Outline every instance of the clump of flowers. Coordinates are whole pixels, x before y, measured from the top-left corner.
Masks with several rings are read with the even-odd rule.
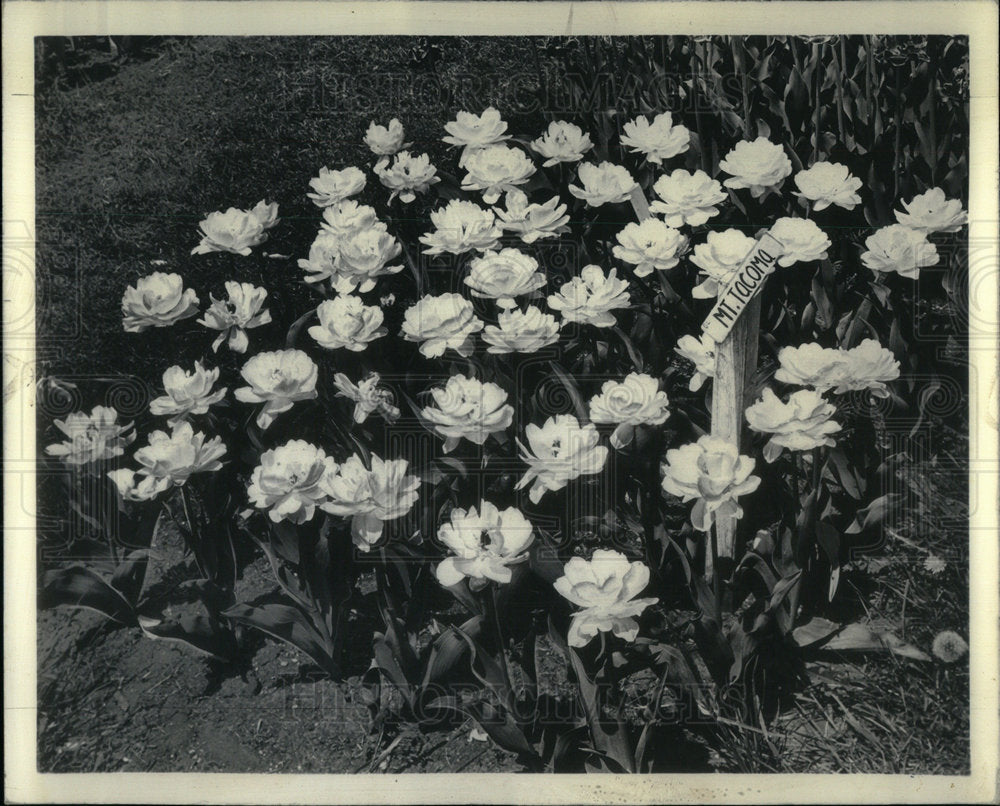
[[[851,175],[848,167],[838,163],[820,162],[796,174],[794,181],[799,190],[796,195],[813,203],[813,210],[817,212],[835,205],[851,211],[862,201],[857,192],[862,187],[862,180]]]
[[[402,517],[408,513],[419,496],[418,489],[421,483],[419,477],[407,474],[408,460],[384,460],[372,453],[370,470],[357,455],[351,456],[332,473],[326,473],[319,484],[328,497],[319,507],[330,514],[351,518],[351,528],[354,545],[362,551],[369,552],[382,536],[385,523]]]
[[[604,383],[600,393],[590,400],[589,406],[590,420],[597,424],[613,424],[617,426],[611,437],[611,445],[620,450],[632,442],[635,427],[643,425],[659,425],[665,422],[669,415],[667,393],[659,390],[659,382],[648,374],[630,373],[622,382],[608,381]]]
[[[577,185],[568,185],[569,192],[574,196],[585,201],[589,207],[598,207],[608,203],[620,203],[628,201],[633,190],[639,186],[624,167],[607,162],[603,162],[598,165],[587,163],[579,164],[578,177],[582,187]]]
[[[431,394],[435,404],[423,408],[421,414],[435,432],[445,438],[444,453],[450,453],[464,437],[476,445],[483,445],[490,435],[502,433],[512,424],[515,409],[508,403],[508,393],[494,383],[483,383],[472,377],[452,375],[444,386],[432,389]]]
[[[861,258],[863,264],[877,274],[894,272],[909,279],[918,279],[921,268],[937,264],[939,256],[935,245],[928,240],[924,232],[899,224],[893,224],[878,230],[865,241],[866,251],[862,253]]]
[[[154,272],[150,275],[138,279],[135,286],[128,286],[122,298],[123,326],[126,332],[142,332],[151,327],[166,327],[197,314],[199,302],[197,295],[193,289],[184,289],[183,280],[180,275],[173,273]]]
[[[339,170],[335,170],[324,167],[320,169],[318,176],[310,180],[309,186],[314,190],[306,195],[319,207],[329,207],[337,204],[361,192],[366,184],[366,178],[363,172],[357,168],[352,166]]]
[[[683,169],[676,169],[671,174],[660,177],[652,187],[658,198],[650,204],[651,212],[663,215],[666,223],[672,227],[691,226],[700,226],[719,213],[718,205],[726,200],[727,196],[719,182],[700,170],[691,173]]]
[[[783,244],[784,250],[777,263],[782,266],[790,266],[797,262],[808,262],[826,258],[832,242],[813,221],[806,219],[784,217],[778,219],[771,228],[770,233]]]
[[[469,265],[469,274],[464,281],[474,296],[495,300],[498,306],[505,309],[513,308],[517,304],[514,297],[530,294],[536,291],[547,283],[546,275],[538,271],[538,262],[532,257],[516,249],[508,248],[499,252],[487,250],[482,257],[473,259]]]
[[[532,142],[531,148],[544,158],[543,167],[551,167],[557,164],[575,162],[582,160],[585,154],[594,147],[588,133],[584,132],[576,125],[563,121],[552,121],[543,135]]]
[[[199,225],[202,239],[190,254],[205,254],[213,252],[227,252],[244,256],[251,254],[252,248],[267,240],[267,231],[277,223],[278,205],[274,203],[268,204],[262,199],[252,210],[243,210],[231,207],[224,212],[217,211],[209,214]]]
[[[890,351],[872,339],[866,339],[855,348],[848,350],[823,347],[816,343],[809,343],[796,347],[782,347],[778,355],[780,367],[775,374],[775,379],[784,383],[811,387],[820,392],[831,390],[836,394],[843,394],[851,391],[870,390],[873,395],[883,398],[890,396],[885,384],[898,378],[900,373],[899,363]]]
[[[538,240],[555,237],[569,231],[567,224],[569,220],[566,207],[557,195],[543,204],[529,203],[525,193],[517,188],[507,191],[505,198],[506,209],[492,208],[498,223],[502,230],[516,233],[523,242],[530,244]]]
[[[260,463],[253,472],[248,490],[249,501],[258,509],[266,509],[269,519],[276,523],[283,521],[300,524],[312,519],[317,506],[326,499],[326,494],[319,484],[325,475],[336,473],[337,465],[322,449],[302,440],[292,440],[279,447],[266,451],[261,455]]]
[[[339,295],[333,299],[322,302],[316,309],[320,324],[309,328],[309,335],[322,346],[328,349],[345,348],[354,352],[365,350],[370,342],[385,335],[388,330],[382,326],[384,316],[382,310],[376,306],[366,306],[360,298],[352,295]]]
[[[262,309],[268,294],[266,289],[244,282],[226,281],[225,286],[228,299],[217,299],[210,294],[211,304],[198,322],[208,328],[220,331],[212,345],[213,352],[217,351],[223,342],[227,342],[230,349],[238,353],[245,353],[249,344],[249,339],[246,331],[268,323],[272,321],[269,310]]]
[[[337,396],[347,398],[355,403],[353,418],[356,423],[363,423],[371,413],[379,413],[386,421],[391,422],[400,417],[400,409],[393,404],[391,392],[380,385],[380,375],[375,372],[371,372],[356,385],[343,373],[337,373],[334,377],[334,385],[337,390]]]
[[[527,182],[537,169],[531,161],[521,150],[501,144],[484,147],[475,151],[465,160],[467,174],[462,183],[462,189],[469,191],[480,190],[487,205],[498,201],[501,194]]]
[[[288,349],[261,353],[250,358],[241,370],[241,375],[249,385],[236,389],[234,393],[237,400],[247,403],[264,403],[256,419],[257,425],[262,429],[267,429],[278,415],[291,409],[295,402],[317,398],[316,383],[319,369],[306,353],[296,349]]]
[[[485,251],[496,247],[502,235],[502,228],[497,225],[494,213],[489,210],[485,210],[472,202],[461,200],[452,200],[445,207],[431,213],[430,217],[435,230],[420,237],[420,242],[427,246],[423,253],[430,255],[445,253],[460,254],[472,250]]]
[[[753,141],[740,141],[719,164],[720,169],[732,176],[724,181],[724,186],[736,189],[747,188],[754,198],[760,198],[769,189],[780,185],[792,172],[791,162],[781,146],[773,143],[762,136]]]
[[[687,242],[681,232],[654,218],[649,218],[639,223],[628,223],[616,236],[618,243],[613,249],[613,253],[618,259],[635,266],[634,272],[637,277],[646,277],[656,270],[669,270],[679,263],[679,254]]]
[[[715,370],[716,358],[715,353],[716,343],[709,335],[703,334],[699,337],[689,335],[681,336],[675,348],[675,352],[695,365],[695,370],[689,383],[689,390],[693,392],[698,390],[705,381],[715,376]]]
[[[420,343],[420,353],[429,358],[439,357],[449,348],[465,358],[473,353],[473,335],[483,329],[484,323],[475,315],[471,302],[458,294],[446,293],[438,296],[425,296],[405,312],[402,333],[406,340]]]
[[[628,281],[617,277],[616,270],[612,269],[607,275],[597,265],[588,265],[581,270],[581,275],[563,284],[558,292],[548,297],[548,304],[552,309],[560,312],[563,318],[563,325],[575,321],[600,327],[612,327],[616,325],[616,320],[612,310],[629,307]]]
[[[528,470],[516,485],[516,489],[522,489],[530,484],[529,498],[536,505],[547,491],[557,491],[565,487],[568,482],[584,475],[591,475],[601,472],[607,460],[608,448],[598,445],[600,437],[594,424],[581,425],[573,415],[561,414],[549,418],[542,427],[530,423],[525,430],[528,448],[518,441],[522,459],[530,466]]]
[[[459,167],[464,167],[472,154],[481,149],[510,139],[510,135],[506,135],[507,123],[503,121],[498,110],[490,105],[480,116],[464,111],[458,112],[455,120],[446,123],[444,127],[448,134],[442,141],[463,148],[459,161]]]
[[[208,370],[199,362],[195,362],[193,371],[189,372],[177,365],[169,367],[163,374],[163,384],[166,395],[153,399],[150,403],[150,412],[155,416],[169,416],[168,425],[173,426],[191,415],[198,415],[207,413],[210,407],[223,399],[227,391],[225,387],[213,391],[213,387],[218,380],[220,373],[219,368]]]
[[[783,403],[771,389],[765,389],[760,400],[746,409],[746,417],[750,428],[758,432],[772,435],[762,451],[766,462],[774,462],[785,448],[794,451],[804,451],[823,446],[833,447],[836,443],[831,435],[841,431],[841,425],[832,420],[837,408],[826,402],[820,394],[813,390],[801,390],[792,394],[787,403]]]
[[[740,519],[744,512],[738,501],[739,497],[754,492],[760,484],[760,477],[751,475],[756,462],[753,458],[739,454],[736,447],[722,439],[707,435],[695,442],[667,451],[662,486],[666,493],[680,497],[685,501],[696,500],[691,515],[691,522],[694,528],[707,533],[713,524],[724,519]]]
[[[948,200],[943,190],[935,187],[902,204],[906,212],[894,211],[898,223],[911,229],[928,234],[941,232],[948,233],[958,232],[967,222],[967,214],[963,209],[960,200]]]
[[[436,174],[437,170],[426,154],[415,156],[406,151],[397,153],[390,167],[388,157],[381,158],[373,169],[382,184],[391,191],[389,199],[390,203],[398,196],[403,203],[414,202],[417,193],[425,193],[435,184],[441,181]]]
[[[651,123],[645,116],[640,116],[624,125],[621,143],[634,153],[642,153],[648,162],[659,165],[664,161],[688,150],[690,143],[690,132],[685,126],[678,124],[674,126],[670,112],[664,112],[655,116]]]
[[[692,290],[692,296],[696,298],[713,299],[723,292],[734,278],[743,261],[756,244],[755,240],[736,229],[729,229],[719,232],[709,232],[706,243],[695,246],[691,262],[699,268],[701,283]]]
[[[364,142],[375,155],[382,156],[391,156],[412,144],[403,142],[405,136],[403,124],[396,118],[392,118],[389,123],[388,128],[371,121],[364,138]]]
[[[102,406],[95,406],[89,415],[83,412],[72,412],[64,420],[54,419],[54,424],[67,438],[64,442],[47,445],[45,451],[47,455],[57,457],[67,465],[82,465],[114,458],[123,454],[125,448],[135,440],[136,436],[131,430],[134,423],[118,423],[118,411],[113,408]]]
[[[559,340],[559,324],[552,315],[544,313],[536,307],[532,306],[523,311],[517,309],[500,313],[497,326],[487,325],[483,332],[483,340],[489,345],[487,351],[494,354],[505,354],[515,352],[532,353]]]
[[[437,537],[454,555],[446,558],[436,567],[435,574],[442,585],[450,587],[468,577],[472,590],[482,589],[491,581],[501,584],[509,583],[512,578],[512,565],[524,562],[528,559],[527,551],[534,539],[533,526],[515,506],[500,510],[493,504],[483,499],[478,509],[474,506],[468,510],[456,508],[450,512],[450,521],[441,525]]]
[[[564,567],[563,575],[553,583],[557,592],[581,610],[573,614],[567,638],[568,645],[578,648],[585,646],[600,632],[611,632],[627,641],[634,641],[639,632],[637,618],[645,609],[658,601],[657,597],[637,598],[648,586],[650,574],[649,568],[639,561],[630,561],[624,554],[611,550],[597,549],[589,561],[579,557],[572,557]]]

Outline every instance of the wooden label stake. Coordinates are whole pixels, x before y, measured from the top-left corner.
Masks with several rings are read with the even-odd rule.
[[[702,326],[702,330],[716,341],[716,366],[712,394],[711,434],[741,449],[745,409],[751,401],[747,400],[748,380],[756,368],[760,325],[761,297],[759,293],[767,276],[775,270],[777,260],[784,252],[784,246],[769,233],[765,233],[744,260],[734,278],[723,292]],[[719,557],[734,557],[736,521],[728,519],[715,524]],[[713,570],[711,553],[706,551],[706,575],[711,576]]]

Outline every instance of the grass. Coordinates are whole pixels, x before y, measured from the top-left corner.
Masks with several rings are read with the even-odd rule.
[[[400,116],[415,150],[428,152],[435,163],[450,164],[440,125],[459,109],[500,105],[514,132],[541,130],[541,114],[511,101],[528,95],[538,78],[531,51],[524,41],[471,39],[446,42],[413,38],[301,38],[164,39],[118,68],[103,65],[101,56],[43,76],[36,89],[39,376],[54,375],[80,384],[82,408],[96,405],[124,378],[131,379],[138,400],[155,393],[166,355],[183,365],[203,356],[212,336],[208,332],[124,334],[121,327],[120,300],[125,286],[158,268],[181,273],[206,304],[209,291],[220,292],[225,279],[252,281],[269,288],[275,322],[256,337],[273,343],[313,296],[302,284],[294,250],[313,238],[319,214],[304,193],[320,166],[369,165],[373,159],[361,141],[369,120]],[[735,771],[961,772],[969,769],[968,665],[920,664],[890,656],[834,657],[811,667],[813,682],[768,732],[735,726],[722,765]],[[951,628],[967,636],[969,605],[965,470],[947,458],[968,455],[960,415],[923,424],[933,437],[924,459],[897,467],[897,480],[909,503],[905,520],[893,524],[879,553],[857,560],[858,573],[846,574],[841,588],[854,616],[892,626],[897,636],[927,651],[936,632]],[[264,250],[290,257],[191,256],[198,222],[208,211],[253,204],[261,198],[280,201],[283,224]],[[923,566],[930,553],[946,560],[945,571],[934,575]],[[428,205],[418,202],[408,214],[426,220]],[[370,204],[382,190],[369,186],[360,200]],[[235,366],[242,360],[224,351],[217,360]],[[53,414],[42,400],[41,417]]]

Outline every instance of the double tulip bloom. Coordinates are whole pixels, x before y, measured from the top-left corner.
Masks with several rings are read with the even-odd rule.
[[[326,300],[317,307],[317,315],[321,324],[309,327],[308,333],[318,344],[328,349],[344,348],[353,352],[359,352],[365,350],[370,342],[385,335],[388,330],[382,326],[384,316],[382,310],[376,306],[366,306],[360,298],[352,295],[339,295],[332,300]]]
[[[506,209],[496,207],[492,208],[501,230],[515,233],[524,242],[530,244],[538,240],[555,237],[568,231],[569,218],[566,205],[556,195],[543,204],[529,203],[525,193],[517,188],[507,191],[505,198]]]
[[[905,212],[894,211],[898,223],[927,235],[940,232],[947,233],[956,232],[967,224],[967,214],[963,209],[960,201],[947,199],[943,190],[939,188],[933,188],[907,202],[902,202]]]
[[[134,286],[127,287],[122,299],[123,327],[126,332],[142,332],[151,327],[167,327],[183,319],[197,315],[199,302],[197,295],[193,289],[184,289],[183,280],[179,274],[155,272],[150,275],[139,279]]]
[[[718,205],[722,203],[728,198],[719,182],[710,178],[704,171],[696,170],[693,174],[684,169],[676,169],[671,174],[660,177],[653,186],[654,193],[659,197],[650,204],[650,211],[664,216],[664,220],[670,227],[693,226],[700,226],[719,213]]]
[[[82,465],[114,458],[123,454],[125,448],[135,440],[136,436],[131,430],[133,423],[118,423],[118,413],[113,407],[95,406],[89,415],[83,412],[71,412],[65,420],[55,419],[54,424],[67,438],[64,442],[48,445],[45,450],[47,455],[57,457],[67,465]]]
[[[431,213],[431,220],[435,230],[420,237],[419,241],[426,246],[424,253],[430,255],[446,253],[460,254],[473,250],[484,251],[496,248],[503,233],[502,229],[497,223],[493,212],[482,208],[472,202],[461,200],[452,200],[445,207]]]
[[[709,232],[706,243],[695,246],[691,261],[700,271],[700,284],[691,290],[693,298],[714,299],[723,291],[734,278],[743,261],[756,244],[755,240],[736,229],[729,229],[719,232]]]
[[[716,343],[708,334],[703,334],[699,337],[689,335],[681,336],[675,348],[675,352],[695,365],[695,370],[689,383],[689,390],[693,392],[698,390],[705,381],[715,376],[716,357],[715,353]]]
[[[581,161],[585,154],[594,147],[588,133],[584,132],[576,125],[563,121],[552,121],[542,136],[533,141],[531,145],[532,149],[545,159],[543,167],[551,167],[560,163],[569,163]]]
[[[688,150],[690,143],[690,132],[684,125],[673,125],[672,116],[668,111],[657,115],[651,122],[643,115],[624,125],[621,143],[634,153],[643,153],[647,162],[659,165],[664,161]]]
[[[364,142],[376,156],[391,156],[408,147],[411,143],[404,143],[405,136],[404,127],[398,119],[392,118],[388,127],[377,124],[375,121],[371,121],[364,138]]]
[[[612,310],[627,308],[630,304],[627,280],[617,278],[617,272],[613,268],[606,276],[598,265],[588,265],[581,270],[581,275],[572,279],[561,286],[558,292],[548,297],[548,306],[561,313],[564,325],[574,321],[599,327],[614,327],[617,323]]]
[[[464,282],[469,288],[473,296],[495,300],[498,306],[504,309],[516,308],[515,297],[533,293],[546,284],[547,280],[546,276],[538,270],[539,266],[537,260],[516,249],[508,248],[498,252],[489,250],[481,257],[472,260],[469,265],[469,273]]]
[[[237,400],[247,403],[264,403],[256,419],[257,425],[262,429],[267,429],[278,415],[291,409],[295,402],[317,398],[316,383],[319,370],[306,353],[296,349],[260,353],[250,358],[241,370],[241,375],[249,385],[235,390]]]
[[[781,184],[792,172],[791,162],[781,146],[773,143],[762,136],[753,141],[740,141],[719,164],[720,169],[731,176],[723,182],[726,187],[737,189],[745,188],[750,190],[752,197],[759,198],[768,190]]]
[[[435,404],[423,408],[421,414],[435,432],[445,438],[444,453],[450,453],[464,437],[476,445],[483,445],[491,434],[503,433],[513,422],[514,408],[509,404],[507,392],[494,383],[483,383],[471,377],[455,375],[449,378],[445,386],[432,389],[431,394]]]
[[[483,332],[483,340],[489,345],[487,351],[494,354],[521,353],[533,353],[559,340],[559,324],[551,314],[543,313],[539,308],[532,306],[523,311],[517,309],[505,311],[499,314],[497,326],[486,326]]]
[[[518,442],[522,458],[530,468],[516,485],[516,489],[521,489],[531,484],[528,497],[536,505],[547,491],[560,491],[568,482],[581,476],[600,473],[607,461],[608,449],[599,445],[599,433],[593,424],[581,425],[573,415],[561,414],[548,419],[542,427],[530,423],[525,430],[528,447]]]
[[[213,387],[218,380],[220,372],[218,368],[208,370],[199,361],[195,363],[193,372],[188,372],[179,366],[172,366],[163,373],[163,383],[166,394],[150,401],[150,412],[155,416],[169,416],[168,425],[173,426],[192,415],[199,415],[207,413],[210,407],[223,399],[227,391],[225,387],[213,391]]]
[[[622,382],[608,381],[603,384],[600,394],[591,399],[589,404],[590,420],[597,424],[613,424],[617,426],[610,440],[612,445],[619,450],[631,443],[636,427],[661,425],[669,416],[667,392],[660,391],[658,381],[649,375],[631,372]]]
[[[249,345],[249,339],[246,331],[268,323],[272,321],[269,310],[263,309],[268,293],[265,289],[246,282],[226,281],[227,298],[223,300],[210,295],[211,304],[198,322],[207,328],[220,331],[212,345],[213,352],[217,351],[223,342],[227,341],[230,349],[238,353],[245,353]]]
[[[578,168],[578,178],[582,186],[568,185],[569,192],[574,196],[585,201],[589,207],[598,207],[608,203],[622,203],[628,201],[633,190],[638,189],[638,184],[624,167],[607,162],[603,162],[598,165],[583,162]]]
[[[491,581],[501,584],[509,583],[512,578],[511,566],[528,560],[527,551],[534,539],[533,527],[520,511],[513,507],[500,510],[491,502],[481,501],[479,508],[473,507],[468,510],[457,508],[452,510],[449,522],[443,524],[438,531],[438,539],[455,555],[445,558],[434,571],[441,585],[449,587],[468,577],[472,590],[482,589]]]
[[[650,218],[638,223],[628,223],[616,236],[618,244],[612,248],[614,256],[622,261],[633,265],[636,276],[641,278],[649,275],[655,270],[663,271],[671,269],[678,264],[682,249],[686,246],[687,240],[679,231],[654,218]]]
[[[337,373],[334,377],[334,385],[337,390],[337,396],[347,398],[355,403],[353,414],[354,422],[363,423],[369,415],[378,412],[387,422],[392,422],[400,416],[400,409],[393,404],[391,392],[380,385],[380,377],[378,373],[370,373],[356,385],[343,373]]]
[[[353,166],[339,170],[335,170],[324,167],[320,169],[318,176],[310,180],[309,186],[313,189],[307,196],[319,207],[323,208],[335,205],[361,192],[367,183],[364,173],[359,169]]]
[[[414,202],[417,193],[425,193],[435,184],[441,181],[436,174],[436,169],[426,154],[415,156],[406,151],[396,154],[391,166],[387,157],[383,157],[374,167],[374,171],[383,185],[391,191],[389,199],[390,203],[398,196],[403,203]]]
[[[294,524],[300,524],[312,519],[317,506],[326,500],[326,494],[319,484],[325,475],[336,473],[337,465],[322,449],[302,440],[292,440],[279,447],[266,451],[261,455],[260,464],[253,472],[248,490],[249,501],[257,508],[266,510],[271,521],[275,522],[288,521]]]
[[[894,224],[880,229],[866,239],[865,243],[866,249],[861,256],[862,263],[878,275],[894,272],[909,279],[918,279],[921,268],[938,264],[939,256],[935,245],[929,241],[924,230],[913,229],[902,224]]]
[[[836,407],[826,402],[818,392],[806,389],[793,393],[786,403],[782,402],[771,389],[765,389],[760,400],[746,410],[746,417],[750,428],[757,432],[772,435],[762,450],[766,462],[774,462],[785,448],[794,451],[805,451],[824,446],[832,447],[836,444],[832,435],[840,431],[842,426],[831,419],[836,412]]]
[[[490,106],[480,116],[462,111],[458,112],[455,120],[446,123],[444,127],[448,135],[441,139],[446,143],[463,148],[458,167],[464,167],[471,156],[481,149],[510,139],[510,135],[505,134],[508,124],[503,121],[498,110]]]
[[[249,210],[243,210],[232,207],[223,212],[217,211],[208,215],[199,225],[202,241],[192,250],[192,254],[205,254],[213,252],[226,252],[245,256],[249,255],[254,247],[267,240],[267,231],[278,222],[278,203],[268,204],[262,199],[255,207]]]
[[[467,174],[462,183],[462,189],[469,191],[480,190],[487,205],[497,203],[501,194],[527,182],[536,170],[534,164],[521,150],[501,144],[484,147],[475,151],[464,162]]]
[[[812,203],[814,212],[822,211],[833,204],[851,211],[862,201],[857,192],[862,187],[862,180],[851,175],[847,167],[838,163],[820,162],[797,174],[794,181],[799,190],[796,195]]]
[[[472,354],[474,334],[482,330],[484,323],[475,316],[471,302],[458,294],[446,293],[438,296],[425,296],[405,312],[402,333],[406,340],[420,343],[419,351],[428,358],[440,357],[450,348],[465,358]]]
[[[600,632],[609,632],[627,641],[634,641],[638,634],[637,618],[646,608],[658,602],[656,597],[637,598],[648,586],[650,575],[649,568],[639,561],[629,561],[625,555],[615,551],[597,549],[590,560],[574,556],[564,567],[563,576],[555,580],[554,587],[559,594],[581,609],[573,614],[567,637],[568,645],[578,648],[584,647]]]
[[[705,435],[696,442],[667,451],[662,488],[669,494],[681,497],[685,501],[696,500],[691,515],[691,523],[697,530],[708,532],[714,523],[725,520],[734,520],[743,516],[743,510],[737,501],[740,497],[756,490],[762,479],[751,474],[756,463],[751,457],[740,455],[735,446],[720,438]]]

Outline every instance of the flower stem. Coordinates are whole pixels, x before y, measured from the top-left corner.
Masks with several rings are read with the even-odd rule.
[[[186,522],[192,545],[191,547],[199,570],[203,577],[207,579],[208,575],[203,564],[201,555],[202,543],[200,529],[197,528],[191,515],[188,503],[186,490],[184,486],[180,484],[179,488],[181,500]]]
[[[505,706],[513,712],[509,715],[514,718],[513,705],[515,699],[506,652],[506,648],[497,605],[498,588],[495,584],[491,586],[490,594],[485,597],[487,607],[494,625],[506,691],[506,699]]]
[[[713,587],[715,611],[714,615],[716,622],[721,630],[723,625],[722,616],[722,604],[723,600],[722,589],[722,581],[718,558],[718,552],[717,531],[716,524],[713,523],[710,529],[710,548],[712,560],[713,583]]]

